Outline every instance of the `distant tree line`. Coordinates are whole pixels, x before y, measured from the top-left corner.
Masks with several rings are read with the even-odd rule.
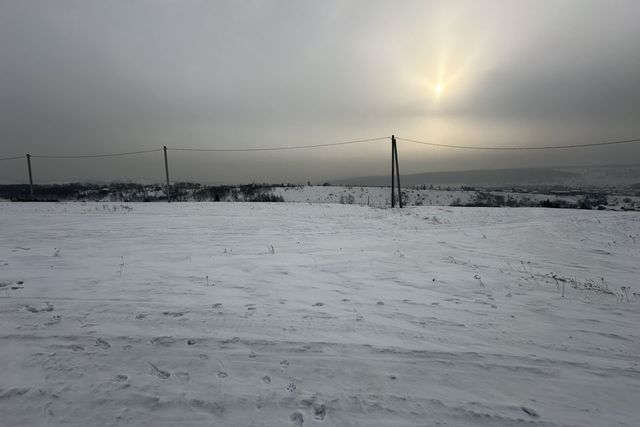
[[[34,185],[35,201],[100,201],[123,202],[147,202],[166,201],[167,197],[164,186],[156,184],[116,183],[101,184],[79,183],[68,183],[66,184]],[[197,183],[182,182],[171,185],[172,199],[176,201],[234,201],[257,202],[283,202],[284,200],[281,196],[273,194],[274,185],[270,184],[222,185],[205,185]],[[7,199],[13,201],[30,201],[30,195],[29,186],[25,184],[0,185],[0,199]]]
[[[575,209],[597,209],[601,210],[605,209],[608,204],[607,195],[599,193],[587,193],[578,198],[576,202],[560,199],[553,199],[535,200],[528,197],[515,197],[496,194],[488,192],[478,191],[470,202],[463,203],[459,197],[452,202],[451,206],[488,207],[537,207],[552,208]]]

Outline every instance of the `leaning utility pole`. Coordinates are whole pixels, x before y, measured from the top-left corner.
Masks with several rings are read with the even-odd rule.
[[[31,161],[31,156],[30,154],[26,154],[27,162],[28,166],[28,170],[30,187],[30,199],[32,200],[34,199],[33,182],[32,174]]]
[[[396,145],[395,137],[396,136],[392,135],[391,140],[392,140],[391,149],[391,164],[392,168],[391,169],[391,208],[395,207],[395,193],[394,195],[395,189],[395,143]]]
[[[166,182],[166,190],[167,200],[169,204],[171,202],[170,189],[169,171],[168,166],[167,148],[168,147],[164,146],[164,160],[165,164]]]
[[[395,207],[395,181],[397,181],[398,199],[398,204],[401,209],[402,207],[402,200],[400,180],[399,165],[398,157],[397,146],[396,140],[393,134],[391,138],[392,144],[392,156],[391,160],[392,164],[391,175],[391,207]]]
[[[399,208],[403,208],[401,189],[400,179],[398,155],[397,144],[393,135],[393,143],[395,154],[395,160],[396,178],[398,190],[398,200]]]

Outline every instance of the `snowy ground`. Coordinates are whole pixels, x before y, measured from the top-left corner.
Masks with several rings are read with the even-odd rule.
[[[394,210],[342,205],[210,203],[154,204],[2,204],[0,215],[0,425],[287,426],[516,426],[637,426],[640,419],[640,291],[640,213],[535,209],[498,209],[422,207]]]
[[[391,203],[390,187],[330,186],[300,186],[298,187],[277,187],[273,188],[273,194],[282,197],[285,202],[333,203],[364,205],[375,207],[389,207]],[[428,206],[449,206],[453,204],[463,205],[473,202],[479,191],[473,190],[450,189],[452,190],[403,188],[403,203],[407,206],[423,205]],[[555,201],[562,200],[575,205],[584,196],[518,192],[492,191],[494,195],[521,201],[527,200],[536,204],[546,200]],[[640,204],[640,197],[635,195],[627,195],[609,194],[606,210],[636,209]]]
[[[302,186],[298,187],[275,187],[272,194],[283,197],[285,202],[333,203],[364,205],[375,207],[389,207],[391,203],[391,187],[329,186]],[[470,203],[477,192],[473,191],[451,190],[452,191],[439,190],[404,189],[405,198],[403,202],[407,205],[414,205],[418,204],[429,205],[448,206],[457,200],[461,203]]]

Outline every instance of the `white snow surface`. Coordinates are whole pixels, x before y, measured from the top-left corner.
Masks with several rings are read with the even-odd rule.
[[[1,203],[0,212],[0,425],[234,426],[638,426],[640,419],[640,239],[640,213],[538,209],[419,207],[391,210],[352,205],[224,203],[134,204],[71,203],[56,204]]]

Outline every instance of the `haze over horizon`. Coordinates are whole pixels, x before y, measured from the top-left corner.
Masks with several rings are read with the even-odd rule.
[[[640,137],[640,25],[640,3],[633,1],[560,1],[556,2],[468,1],[337,1],[219,2],[197,1],[24,1],[0,1],[0,157],[33,154],[97,154],[169,147],[232,148],[310,145],[395,135],[442,144],[509,146],[590,143]],[[171,180],[211,182],[314,182],[388,173],[390,148],[386,140],[370,143],[294,151],[236,153],[170,152]],[[480,152],[422,146],[400,141],[398,147],[402,174],[455,170],[638,163],[640,144],[556,151],[514,152]],[[78,160],[34,159],[35,182],[102,180],[161,181],[164,175],[162,153],[150,153],[132,157]],[[0,182],[26,182],[24,160],[0,162]]]

